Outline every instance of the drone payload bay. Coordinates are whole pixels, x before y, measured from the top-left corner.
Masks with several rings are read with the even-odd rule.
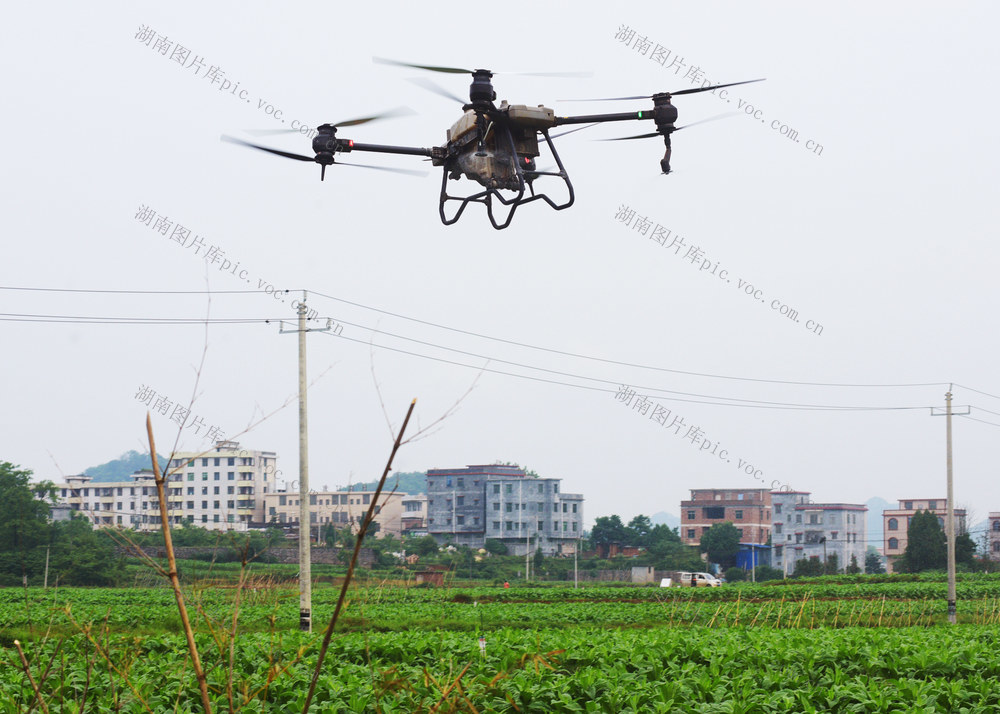
[[[438,214],[445,225],[455,224],[470,203],[484,203],[491,225],[498,230],[509,227],[518,206],[541,199],[556,211],[568,208],[575,202],[573,187],[552,139],[579,129],[574,129],[552,136],[549,130],[564,125],[583,125],[578,128],[599,123],[652,119],[656,128],[654,132],[612,139],[623,140],[662,137],[666,151],[659,164],[664,174],[670,173],[671,135],[687,126],[674,126],[679,113],[670,100],[675,96],[708,91],[762,80],[753,80],[638,96],[609,98],[582,101],[618,101],[653,99],[652,110],[571,116],[556,116],[553,110],[544,106],[512,105],[503,100],[498,107],[492,81],[494,73],[485,69],[468,70],[457,68],[410,64],[388,60],[375,61],[443,73],[469,73],[472,77],[467,103],[429,81],[419,81],[421,85],[462,105],[463,114],[447,132],[445,145],[426,148],[361,143],[336,136],[338,129],[389,117],[399,113],[390,113],[317,126],[312,142],[313,156],[291,153],[225,136],[224,140],[292,159],[321,164],[321,181],[330,165],[356,166],[412,174],[421,172],[390,167],[348,163],[336,160],[335,155],[356,151],[420,156],[443,168]],[[541,177],[555,177],[565,184],[567,196],[560,204],[544,193],[536,193],[534,182]],[[448,195],[448,181],[463,178],[477,182],[483,189],[468,196]],[[559,170],[539,170],[535,163],[540,154],[540,136]],[[498,220],[493,208],[498,204],[509,207],[506,216]],[[450,217],[445,213],[449,202],[458,202],[458,207]],[[572,76],[564,73],[546,76]]]

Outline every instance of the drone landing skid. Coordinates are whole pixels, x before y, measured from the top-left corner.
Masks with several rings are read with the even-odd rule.
[[[444,225],[451,225],[457,222],[469,203],[481,203],[485,205],[490,222],[496,230],[501,230],[509,226],[516,210],[519,206],[539,199],[544,200],[553,210],[562,210],[573,205],[575,198],[573,187],[551,140],[546,131],[541,131],[560,172],[531,171],[524,172],[518,163],[515,163],[520,188],[515,196],[506,199],[497,189],[491,187],[466,197],[449,196],[447,190],[449,167],[444,167],[439,207],[439,215]],[[558,204],[543,193],[535,194],[532,183],[538,176],[553,176],[561,178],[566,185],[568,197],[565,203]],[[512,206],[503,223],[498,222],[493,210],[493,201],[494,197],[501,205]],[[445,213],[445,204],[449,201],[460,201],[459,206],[453,217],[448,218]],[[525,198],[526,189],[532,194]]]

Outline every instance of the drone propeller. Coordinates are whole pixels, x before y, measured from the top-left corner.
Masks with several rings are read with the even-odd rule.
[[[417,113],[406,106],[401,106],[382,113],[366,117],[358,118],[336,123],[330,125],[336,128],[359,125],[375,121],[403,116],[411,116]],[[303,132],[296,129],[267,129],[265,130],[246,130],[250,133],[257,136],[262,136],[288,134],[298,134]]]
[[[417,78],[410,78],[409,81],[427,90],[463,105],[467,102],[442,88],[431,80],[421,77]]]
[[[673,133],[689,127],[737,115],[739,112],[727,112],[722,114],[717,115],[700,120],[675,128],[667,133]],[[631,136],[600,139],[598,141],[612,141],[640,139],[663,136],[659,131]]]
[[[429,173],[425,171],[382,166],[352,163],[338,162],[333,161],[331,156],[328,160],[322,160],[320,156],[309,157],[304,155],[287,152],[256,144],[225,135],[219,137],[223,141],[270,153],[275,155],[300,161],[319,163],[321,167],[321,180],[325,178],[326,165],[349,166],[373,169],[414,176],[425,176]]]
[[[284,157],[301,161],[312,162],[316,162],[316,158],[299,154],[279,150],[259,145],[226,135],[221,135],[220,140],[230,143],[236,144],[263,151]]]
[[[666,92],[669,96],[674,96],[704,92],[726,87],[758,82],[766,80],[762,78],[760,79],[750,80],[732,83],[715,85],[681,90],[674,92]],[[574,102],[593,101],[618,101],[650,99],[656,95],[640,95],[638,96],[632,96],[608,98],[575,99],[559,100],[560,101]]]
[[[462,68],[414,64],[383,58],[373,57],[374,62],[450,74],[474,74],[477,70]],[[572,78],[591,77],[592,73],[586,72],[494,72],[490,74],[503,74],[525,76],[532,76],[562,78]]]
[[[586,124],[579,127],[555,134],[549,136],[550,139],[558,138],[581,130],[590,128],[598,125],[600,122],[594,122],[596,123]]]

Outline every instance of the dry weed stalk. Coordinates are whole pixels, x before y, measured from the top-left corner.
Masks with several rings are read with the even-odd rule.
[[[158,499],[161,519],[161,525],[168,562],[167,576],[170,581],[176,600],[196,677],[199,687],[203,708],[206,714],[211,714],[211,705],[208,694],[207,681],[201,662],[180,584],[170,528],[165,488],[166,477],[161,473],[156,454],[155,442],[149,413],[147,412],[146,425]]]
[[[303,708],[303,714],[307,713],[310,705],[335,626],[345,601],[347,591],[355,569],[360,549],[367,531],[374,518],[374,511],[394,458],[402,442],[403,437],[417,400],[413,399],[406,414],[375,492],[357,535],[352,555],[344,581],[333,613],[326,629],[314,672],[312,677]]]

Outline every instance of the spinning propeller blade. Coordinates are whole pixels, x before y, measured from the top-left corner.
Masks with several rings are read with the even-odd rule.
[[[727,112],[722,114],[717,115],[693,122],[673,129],[670,133],[673,133],[689,127],[737,115],[739,112]],[[601,139],[599,141],[611,141],[651,138],[663,135],[658,132],[653,132],[638,135]]]
[[[372,169],[390,172],[407,175],[423,177],[427,176],[430,172],[422,170],[403,169],[399,168],[364,164],[350,163],[337,161],[332,166],[348,166]]]
[[[333,124],[337,128],[349,126],[355,126],[379,120],[398,117],[415,115],[417,113],[409,108],[404,106],[400,106],[382,113],[366,117],[353,119]],[[295,129],[266,129],[264,130],[245,130],[249,133],[256,136],[264,136],[288,134],[301,134],[302,131]]]
[[[421,76],[420,78],[410,78],[409,81],[427,90],[456,102],[463,106],[466,102],[460,98],[444,89],[432,81]]]
[[[462,68],[438,66],[425,65],[402,62],[385,58],[373,57],[373,62],[406,67],[442,73],[457,74],[473,74],[476,70]],[[492,74],[500,74],[524,76],[531,76],[561,78],[583,78],[592,76],[592,72],[541,72],[537,71],[525,72],[513,72],[507,71],[495,72],[491,71]]]
[[[301,161],[311,162],[315,162],[315,157],[311,157],[279,150],[263,146],[225,135],[221,135],[220,139],[226,142],[244,146],[274,154],[280,156]]]
[[[765,78],[724,84],[714,85],[681,90],[674,92],[667,92],[670,96],[674,96],[704,92],[726,87],[758,82],[765,81]],[[557,100],[560,101],[573,102],[596,101],[621,101],[647,99],[651,99],[655,95],[639,95],[635,96],[631,96],[607,98],[571,99]]]

